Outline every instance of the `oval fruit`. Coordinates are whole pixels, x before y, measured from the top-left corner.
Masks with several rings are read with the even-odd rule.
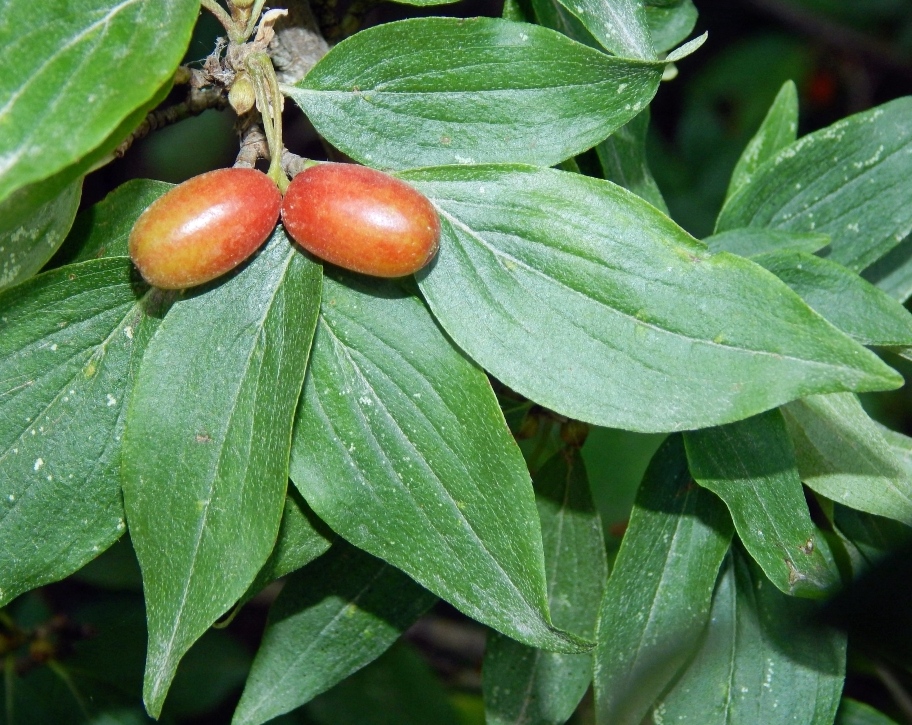
[[[280,213],[281,195],[275,183],[259,170],[240,168],[225,168],[205,173],[190,179],[174,188],[151,204],[136,221],[129,238],[129,253],[144,279],[154,286],[167,289],[180,289],[205,283],[231,270],[253,254],[272,233]]]
[[[355,164],[325,163],[307,168],[292,180],[282,203],[283,224],[291,237],[312,254],[335,265],[373,276],[392,278],[412,274],[426,265],[437,251],[440,233],[440,223],[436,212],[428,199],[406,183],[381,172]]]

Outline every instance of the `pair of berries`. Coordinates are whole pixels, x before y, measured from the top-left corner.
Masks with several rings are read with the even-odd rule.
[[[236,168],[220,169],[192,178],[160,197],[137,219],[129,238],[129,253],[144,279],[156,288],[179,289],[198,285],[223,275],[252,255],[270,236],[280,215],[287,233],[307,251],[324,260],[350,270],[379,277],[402,277],[425,267],[437,250],[440,232],[438,216],[427,198],[405,183],[376,170],[352,164],[325,163],[310,167],[294,177],[283,198],[273,181],[259,170]]]

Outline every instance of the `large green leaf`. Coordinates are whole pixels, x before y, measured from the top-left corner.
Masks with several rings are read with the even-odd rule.
[[[395,568],[339,540],[325,556],[292,575],[271,609],[268,624],[241,699],[232,721],[233,725],[257,725],[303,704],[378,657],[435,601],[435,597]]]
[[[129,412],[124,442],[123,485],[126,510],[133,543],[142,568],[149,623],[149,644],[144,695],[148,711],[157,716],[181,656],[247,589],[273,549],[284,504],[293,413],[300,391],[319,304],[321,268],[296,251],[279,229],[263,252],[239,273],[175,304],[153,338],[143,358]]]
[[[775,410],[724,426],[685,433],[685,440],[690,470],[697,482],[717,494],[727,505],[740,539],[771,581],[781,590],[789,594],[813,597],[823,596],[838,583],[838,574],[822,554],[820,537],[811,519],[796,465],[794,450],[781,413]]]
[[[732,173],[727,194],[727,198],[749,183],[759,167],[778,152],[796,141],[798,125],[798,93],[794,82],[789,80],[780,89],[758,131],[745,148]]]
[[[27,261],[27,267],[35,270],[53,253],[70,226],[77,205],[82,176],[97,164],[103,161],[142,120],[149,109],[157,105],[168,95],[172,85],[170,78],[149,100],[126,117],[101,144],[79,160],[48,178],[19,188],[0,202],[0,239],[16,238],[15,244],[0,243],[0,268],[20,267],[17,273],[20,280],[26,277],[22,261]],[[54,244],[43,243],[34,231],[43,227],[51,233]],[[56,264],[74,260],[61,257]],[[126,256],[125,246],[120,255]],[[118,256],[110,253],[106,256]]]
[[[753,261],[769,270],[782,280],[810,306],[830,322],[862,344],[882,346],[912,346],[912,315],[895,299],[836,262],[806,252],[781,250],[751,257]]]
[[[740,419],[812,392],[890,388],[902,379],[872,354],[825,322],[774,276],[747,260],[728,254],[713,254],[651,205],[611,183],[571,173],[525,167],[492,166],[429,168],[400,174],[430,198],[440,212],[442,227],[440,251],[434,262],[419,274],[420,285],[436,317],[458,345],[494,376],[524,396],[572,418],[607,426],[643,431],[690,429]]]
[[[131,113],[149,101],[173,73],[186,48],[199,8],[198,0],[159,0],[153,3],[136,0],[85,0],[75,6],[66,0],[6,0],[0,20],[0,112],[0,202],[17,189],[49,177],[76,162],[103,143]]]
[[[599,619],[594,681],[596,704],[596,722],[600,725],[639,725],[651,706],[698,647],[701,632],[709,616],[713,589],[732,534],[731,521],[723,505],[715,495],[695,485],[688,472],[682,438],[674,435],[660,448],[645,475],[602,604]]]
[[[74,220],[81,196],[82,180],[80,179],[67,186],[57,195],[25,215],[14,220],[7,218],[3,222],[12,222],[11,228],[6,224],[0,225],[0,290],[32,277],[51,258],[65,238]]]
[[[125,530],[119,480],[120,454],[125,412],[138,362],[170,298],[135,281],[129,259],[118,257],[69,266],[49,272],[0,294],[0,506],[0,603],[8,602],[19,593],[70,574],[112,544]]]
[[[542,543],[532,487],[523,458],[510,435],[487,378],[444,336],[421,301],[398,285],[346,275],[326,279],[322,309],[293,440],[291,478],[320,517],[351,543],[397,566],[433,592],[476,619],[531,645],[578,652],[579,642],[555,629],[549,620]]]
[[[856,396],[848,394],[812,396],[789,404],[783,409],[796,449],[798,467],[802,480],[812,489],[833,500],[853,508],[912,524],[912,474],[886,440],[881,429],[865,412]]]
[[[750,182],[728,199],[717,222],[717,231],[754,226],[805,232],[812,231],[827,233],[832,237],[830,258],[857,272],[870,265],[900,243],[912,230],[912,206],[907,202],[912,194],[912,98],[901,98],[871,110],[857,114],[800,139],[780,151],[753,172]]]
[[[356,34],[331,50],[298,85],[282,87],[306,113],[322,136],[357,161],[380,168],[411,168],[421,166],[486,162],[515,162],[551,166],[596,144],[639,112],[655,94],[663,66],[619,59],[588,48],[544,27],[493,19],[420,18],[377,26]]]
[[[557,454],[536,475],[534,481],[542,530],[548,581],[549,603],[554,623],[567,630],[594,639],[598,612],[608,572],[600,519],[592,504],[585,467],[578,451]],[[592,681],[592,654],[557,654],[528,647],[498,634],[488,637],[483,668],[486,721],[489,725],[524,723],[528,725],[560,725],[569,719]]]
[[[646,20],[645,8],[641,0],[561,0],[562,3],[576,15],[591,34],[609,51],[617,56],[648,60],[656,59],[656,53]]]
[[[664,213],[668,213],[667,206],[649,168],[646,157],[646,140],[649,124],[650,114],[647,108],[596,147],[596,151],[604,173],[605,178],[635,193]]]
[[[781,725],[797,723],[804,725],[831,725],[840,699],[845,667],[845,635],[813,624],[811,603],[783,595],[766,581],[762,573],[742,556],[734,555],[724,570],[715,593],[708,629],[699,652],[672,688],[656,705],[652,713],[653,721],[691,725]]]

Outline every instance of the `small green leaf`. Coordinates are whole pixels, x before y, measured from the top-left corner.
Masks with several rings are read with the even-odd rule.
[[[899,244],[912,230],[912,206],[908,202],[912,192],[912,98],[901,98],[868,111],[857,114],[800,139],[777,153],[754,171],[749,183],[728,199],[717,222],[717,232],[747,226],[802,232],[821,232],[831,235],[830,259],[858,272],[870,265]]]
[[[679,47],[671,51],[665,59],[666,63],[671,64],[677,62],[691,55],[704,45],[708,37],[708,32],[704,32],[703,34],[688,41]],[[677,71],[674,71],[673,75],[669,76],[667,71],[662,78],[673,78]]]
[[[690,35],[694,28],[698,17],[698,11],[691,0],[645,0],[645,19],[655,50],[660,53],[667,51],[675,47]]]
[[[43,204],[33,209],[27,215],[14,219],[0,211],[4,223],[0,227],[0,289],[11,286],[27,279],[37,273],[54,254],[66,236],[74,220],[81,196],[82,179],[65,186],[59,194]]]
[[[868,569],[889,554],[909,546],[912,541],[912,528],[891,519],[862,512],[836,503],[834,507],[833,523],[839,534],[849,544],[847,548],[852,559],[853,572],[855,576]]]
[[[128,416],[124,443],[123,490],[132,540],[142,569],[149,624],[149,642],[144,697],[149,712],[158,715],[180,658],[198,637],[245,592],[273,549],[284,504],[292,419],[303,378],[319,304],[321,269],[294,249],[280,229],[260,255],[240,272],[174,304],[144,355]]]
[[[783,409],[796,450],[798,467],[803,482],[816,492],[849,507],[912,524],[912,476],[885,438],[880,428],[865,412],[856,396],[849,394],[811,396],[786,405]]]
[[[125,530],[119,480],[120,453],[126,407],[137,366],[170,298],[136,281],[129,259],[118,257],[69,266],[48,272],[0,294],[0,451],[0,603],[6,603],[23,591],[67,576],[112,544]]]
[[[160,0],[151,3],[134,0],[87,0],[74,9],[66,0],[50,0],[37,4],[28,0],[6,0],[0,30],[0,106],[0,202],[17,189],[49,177],[76,162],[101,145],[131,113],[148,102],[171,77],[188,44],[199,9],[198,0]]]
[[[60,264],[86,260],[103,256],[128,256],[128,238],[134,224],[143,211],[153,202],[172,188],[173,184],[145,179],[135,179],[122,184],[111,192],[100,202],[79,213],[67,238],[53,262]]]
[[[811,307],[831,323],[862,344],[880,346],[912,346],[912,314],[887,294],[836,262],[806,252],[785,250],[753,256],[752,260],[772,272],[789,286]]]
[[[783,725],[795,723],[806,725],[831,725],[839,702],[845,669],[846,640],[844,634],[816,625],[813,621],[814,608],[812,603],[784,595],[766,581],[762,573],[742,556],[735,553],[725,567],[715,593],[709,625],[699,652],[669,692],[656,704],[652,713],[653,722],[672,722],[690,725]]]
[[[794,450],[781,413],[773,410],[736,423],[685,433],[685,440],[690,470],[697,482],[715,493],[726,503],[741,541],[772,582],[786,594],[810,597],[821,597],[838,584],[838,572],[831,568],[821,552],[820,536],[811,519],[796,465]]]
[[[798,251],[814,253],[830,244],[830,237],[825,234],[788,232],[759,228],[742,228],[715,234],[703,240],[712,253],[726,251],[740,256],[747,257],[778,251]]]
[[[835,725],[897,725],[896,721],[890,718],[867,704],[848,698],[843,698],[836,716]]]
[[[310,508],[296,489],[291,487],[287,492],[285,504],[276,542],[271,554],[249,589],[246,597],[253,596],[269,583],[303,567],[323,554],[331,547],[334,535]]]
[[[789,80],[782,87],[773,102],[762,124],[743,152],[732,174],[726,198],[730,198],[739,190],[750,183],[754,175],[761,166],[780,151],[796,141],[798,125],[798,98],[797,89],[794,82]]]
[[[626,188],[644,199],[667,215],[668,209],[648,165],[646,157],[646,140],[649,124],[650,114],[647,108],[597,146],[596,151],[604,173],[604,178]]]
[[[292,575],[271,609],[268,624],[231,725],[257,725],[295,708],[336,684],[380,655],[423,613],[433,604],[436,598],[395,568],[353,547],[339,539],[326,555]]]
[[[544,544],[550,608],[555,625],[594,640],[598,612],[608,572],[600,519],[592,504],[583,460],[577,451],[555,455],[536,475],[534,481]],[[591,654],[556,654],[528,647],[497,633],[488,638],[483,668],[483,682],[487,725],[507,725],[521,722],[530,725],[560,725],[569,719],[591,683],[593,662]]]
[[[912,479],[912,438],[896,431],[894,431],[880,424],[875,422],[876,426],[892,450],[895,456],[907,473],[910,479]]]
[[[531,645],[574,652],[584,648],[578,640],[555,629],[549,620],[540,526],[526,465],[508,430],[486,376],[446,339],[421,301],[396,284],[338,274],[326,280],[322,309],[294,435],[291,465],[292,480],[318,515],[348,541],[396,566],[470,616]]]
[[[895,299],[902,303],[906,302],[912,295],[912,234],[888,253],[862,272],[862,276]]]
[[[696,428],[740,419],[814,391],[892,388],[902,380],[877,357],[824,321],[774,276],[745,259],[727,254],[714,255],[655,208],[614,184],[572,173],[526,167],[489,166],[428,168],[399,174],[430,198],[441,215],[442,233],[439,255],[418,277],[423,293],[441,325],[474,360],[517,393],[569,417],[600,425],[649,432]]]
[[[574,40],[590,47],[602,50],[602,46],[585,27],[576,16],[557,0],[530,0],[530,4],[534,12],[535,20],[538,24],[561,33]]]
[[[433,165],[487,162],[518,162],[550,166],[591,147],[637,114],[655,94],[663,66],[614,58],[584,46],[546,28],[496,19],[421,18],[380,25],[358,33],[333,48],[298,85],[282,88],[304,110],[320,134],[351,157],[370,166],[399,169]]]
[[[602,725],[639,725],[653,703],[699,646],[700,634],[709,616],[713,589],[732,534],[731,521],[723,505],[715,495],[695,485],[688,472],[683,442],[679,436],[673,436],[659,449],[644,478],[600,610],[595,667],[596,722]]]
[[[647,25],[644,4],[639,0],[561,0],[562,4],[574,13],[593,36],[610,52],[617,56],[645,60],[653,60],[657,57]]]

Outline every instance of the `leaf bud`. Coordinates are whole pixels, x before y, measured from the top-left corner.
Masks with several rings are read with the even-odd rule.
[[[229,91],[228,98],[230,104],[235,111],[239,116],[248,112],[254,107],[256,99],[256,94],[253,82],[249,75],[245,72],[241,72],[236,75]]]

